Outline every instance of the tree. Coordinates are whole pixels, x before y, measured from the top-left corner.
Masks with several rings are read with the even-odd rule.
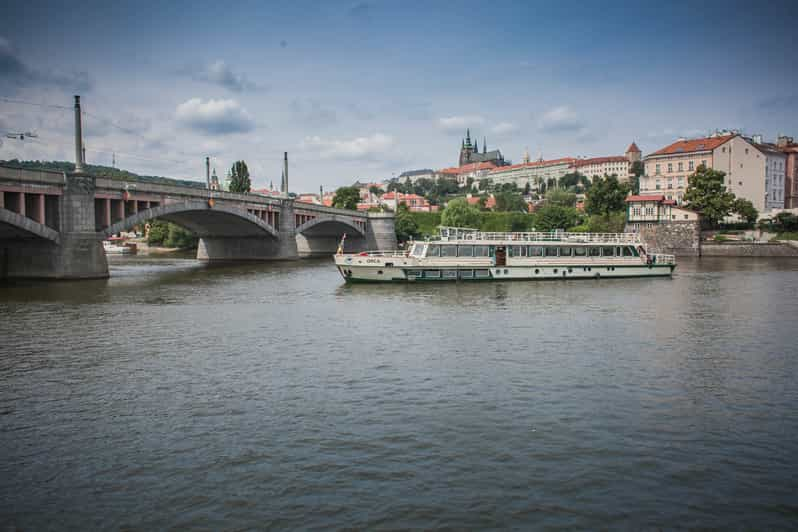
[[[248,193],[251,189],[251,184],[249,171],[245,161],[241,160],[235,162],[231,168],[230,172],[231,176],[231,180],[229,188],[229,192]]]
[[[405,242],[419,236],[418,225],[409,210],[406,204],[401,204],[398,209],[395,220],[395,231],[398,242]]]
[[[471,228],[479,228],[481,223],[481,213],[476,207],[469,205],[467,201],[462,198],[457,198],[449,202],[443,211],[441,217],[441,224],[445,226]]]
[[[575,207],[576,203],[576,194],[562,190],[549,188],[546,197],[547,203],[567,207]]]
[[[620,211],[607,214],[608,215],[591,215],[588,220],[587,225],[587,231],[594,233],[623,233],[626,223],[626,212]]]
[[[383,192],[381,188],[376,185],[373,185],[369,187],[369,192],[373,195],[379,197],[383,194]]]
[[[564,230],[577,224],[579,218],[576,209],[572,207],[567,207],[556,204],[548,203],[537,210],[536,215],[535,227],[539,230],[544,231],[548,231],[560,229]]]
[[[593,185],[587,193],[586,198],[585,210],[588,214],[595,215],[608,215],[611,213],[625,210],[625,199],[629,190],[629,185],[620,183],[616,176],[603,177],[596,178]]]
[[[502,211],[506,212],[511,211],[527,211],[527,205],[523,198],[518,194],[510,192],[501,192],[494,195],[496,204],[495,209],[497,211]]]
[[[337,189],[331,205],[334,207],[351,210],[357,210],[357,205],[360,200],[360,193],[358,188],[354,186],[350,186],[346,187],[341,187]]]
[[[727,192],[724,183],[725,173],[700,165],[694,174],[689,177],[689,183],[684,198],[691,208],[701,213],[707,222],[713,226],[731,213],[734,209],[735,196],[732,192]]]
[[[737,198],[734,200],[733,211],[736,213],[749,224],[753,224],[757,221],[759,213],[750,200],[743,198]]]
[[[529,196],[531,193],[531,186],[529,181],[527,181],[524,187],[523,191],[523,195],[525,196]]]
[[[478,185],[480,191],[489,191],[492,186],[492,180],[488,178],[484,178],[479,180]]]

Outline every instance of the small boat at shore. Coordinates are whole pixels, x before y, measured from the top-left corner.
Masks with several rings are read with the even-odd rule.
[[[103,241],[103,247],[106,254],[137,254],[137,248],[135,243],[127,243],[124,238],[118,237],[112,237]]]
[[[347,282],[387,282],[501,280],[589,279],[628,277],[658,277],[671,276],[676,264],[674,255],[650,253],[636,233],[504,232],[483,232],[473,229],[441,227],[439,239],[412,243],[406,251],[343,253],[343,242],[334,258],[338,270]]]

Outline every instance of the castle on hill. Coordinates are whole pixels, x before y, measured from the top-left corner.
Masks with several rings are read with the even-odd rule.
[[[489,162],[497,166],[504,166],[507,164],[499,149],[488,151],[486,140],[483,136],[482,152],[480,153],[478,141],[472,142],[470,136],[470,129],[468,129],[466,137],[462,140],[459,158],[459,162],[458,166],[462,166],[473,163]]]

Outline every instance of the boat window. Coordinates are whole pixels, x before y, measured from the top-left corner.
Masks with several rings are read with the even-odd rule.
[[[482,270],[476,270],[474,271],[475,277],[480,278],[485,278],[490,277],[490,273],[489,270],[485,269],[480,269]]]
[[[414,246],[412,250],[411,251],[410,255],[416,257],[422,257],[425,244],[421,243],[416,243],[418,244],[414,244]]]
[[[465,279],[469,279],[473,278],[473,270],[460,270],[459,274],[460,278]]]
[[[584,247],[576,247],[572,249],[575,257],[576,256],[581,257],[586,256],[587,249]]]
[[[559,248],[559,256],[564,257],[572,256],[571,255],[571,248],[570,248],[562,247],[564,248]]]
[[[473,252],[474,250],[473,256],[476,257],[488,257],[489,253],[488,246],[482,245],[478,245],[473,247]]]
[[[442,245],[441,248],[441,257],[457,257],[457,246],[453,245]]]
[[[457,270],[443,270],[443,278],[448,279],[456,279],[457,277]]]
[[[472,257],[473,255],[473,246],[469,245],[462,245],[458,246],[458,256],[463,257]]]
[[[440,255],[440,246],[438,245],[429,245],[428,247],[426,256],[429,257],[439,257]]]
[[[630,257],[639,256],[634,248],[635,247],[628,246],[623,248],[623,253],[624,257]]]
[[[495,257],[495,246],[489,246],[489,257]]]
[[[529,246],[527,252],[527,256],[543,256],[544,252],[544,248],[539,246]]]
[[[601,252],[601,248],[594,246],[589,248],[589,256],[593,257],[597,257],[600,256]]]
[[[615,256],[614,255],[614,248],[612,247],[606,247],[602,248],[602,256],[609,257]]]
[[[550,257],[556,257],[557,255],[557,248],[555,247],[546,247],[545,250],[545,256]]]
[[[423,273],[424,278],[440,278],[441,276],[441,271],[439,270],[425,270]]]
[[[407,272],[407,276],[410,277],[420,277],[422,273],[421,270],[408,270]]]
[[[515,257],[522,257],[526,256],[526,246],[512,246],[510,256]]]

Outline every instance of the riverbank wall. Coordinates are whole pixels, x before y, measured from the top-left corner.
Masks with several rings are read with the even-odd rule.
[[[758,243],[748,242],[703,242],[701,245],[701,256],[708,257],[798,257],[798,246],[789,243],[775,242]]]

